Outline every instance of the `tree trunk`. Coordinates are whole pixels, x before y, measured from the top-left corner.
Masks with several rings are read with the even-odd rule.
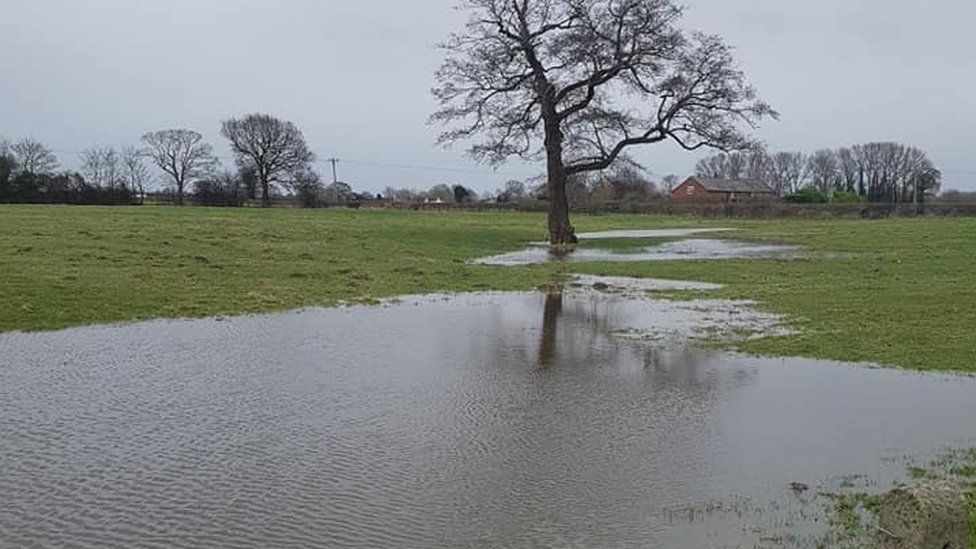
[[[184,206],[184,183],[180,181],[177,181],[177,185],[176,206]]]
[[[554,246],[565,246],[575,244],[578,240],[569,219],[569,203],[566,190],[567,176],[562,156],[563,152],[562,144],[563,136],[558,124],[547,123],[545,144],[547,155],[548,188],[550,197],[550,207],[548,221],[550,244]]]
[[[269,183],[266,177],[261,177],[262,199],[262,208],[269,208],[270,206]]]

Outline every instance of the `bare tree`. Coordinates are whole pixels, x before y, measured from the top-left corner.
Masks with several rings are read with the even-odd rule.
[[[318,206],[323,197],[324,191],[324,186],[318,173],[311,169],[306,168],[293,173],[290,177],[291,185],[299,202],[303,207],[310,208],[314,208]]]
[[[504,190],[500,191],[498,194],[499,201],[508,203],[519,202],[525,199],[528,193],[526,186],[522,181],[515,180],[511,180],[506,182]]]
[[[3,199],[5,195],[9,192],[8,187],[10,182],[10,178],[16,173],[17,167],[15,157],[10,147],[10,143],[4,138],[0,136],[0,199]]]
[[[155,165],[171,178],[176,188],[177,195],[176,200],[178,205],[184,205],[184,191],[187,184],[195,179],[209,174],[216,164],[212,147],[204,141],[202,135],[190,130],[176,129],[158,131],[145,134],[142,139],[149,147],[149,155]]]
[[[668,174],[662,178],[662,186],[667,189],[669,196],[675,190],[680,183],[680,179],[678,175],[672,174]]]
[[[446,203],[450,203],[454,202],[455,195],[452,187],[445,184],[438,184],[424,192],[425,199],[431,201],[437,201]]]
[[[608,168],[630,147],[672,140],[689,151],[707,147],[729,150],[747,149],[755,144],[742,130],[776,113],[757,96],[735,64],[730,50],[719,37],[685,33],[676,26],[683,11],[670,0],[462,0],[462,6],[473,12],[465,32],[453,35],[445,45],[448,57],[437,74],[439,85],[434,92],[442,107],[431,120],[455,126],[441,135],[440,143],[480,139],[469,149],[477,159],[497,164],[511,157],[546,158],[550,203],[549,232],[552,245],[572,244],[576,239],[570,220],[566,186],[569,176]]]
[[[386,200],[397,202],[419,202],[423,200],[423,193],[417,190],[404,188],[398,189],[391,187],[387,187],[382,193]]]
[[[122,149],[120,160],[121,162],[122,180],[126,187],[139,195],[140,200],[145,198],[145,188],[150,179],[150,172],[144,161],[147,155],[146,151],[133,147],[126,147]]]
[[[809,159],[807,166],[807,173],[813,186],[822,192],[826,194],[830,193],[837,180],[839,171],[837,159],[833,151],[826,149],[816,151]]]
[[[709,156],[700,160],[696,165],[696,175],[700,177],[716,179],[722,179],[727,178],[729,171],[727,154],[718,154]]]
[[[727,179],[734,180],[741,180],[746,174],[748,167],[748,157],[745,155],[738,152],[728,153],[727,175]]]
[[[772,157],[764,150],[756,150],[748,155],[747,161],[746,174],[747,179],[759,181],[766,183],[772,186],[772,180],[774,173],[774,169]]]
[[[262,191],[262,202],[264,206],[270,205],[270,184],[277,182],[287,182],[289,175],[306,171],[315,159],[315,155],[308,148],[302,133],[293,123],[280,120],[267,114],[251,114],[239,119],[231,119],[223,122],[221,134],[229,140],[239,165],[243,168],[252,168],[256,174]]]
[[[754,179],[762,181],[766,180],[768,158],[763,150],[758,148],[747,154],[739,152],[722,153],[703,158],[696,166],[696,174],[701,177],[724,179],[735,181],[743,179]]]
[[[113,188],[125,185],[121,178],[122,174],[121,160],[119,155],[115,149],[110,147],[95,147],[83,151],[81,155],[82,164],[81,171],[87,183],[99,188]]]
[[[836,154],[837,164],[840,178],[842,182],[843,188],[846,192],[856,193],[861,171],[861,167],[852,148],[845,147],[838,150]]]
[[[784,152],[773,154],[773,187],[778,191],[780,195],[788,194],[798,191],[801,185],[804,177],[807,160],[805,154],[798,152]]]
[[[57,169],[59,163],[53,152],[42,143],[30,137],[27,137],[9,146],[12,152],[17,165],[20,171],[32,175],[37,175],[50,173]]]

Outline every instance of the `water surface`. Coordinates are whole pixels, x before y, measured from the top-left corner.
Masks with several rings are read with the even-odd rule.
[[[0,336],[0,547],[81,547],[754,547],[783,532],[801,546],[823,530],[787,488],[792,481],[820,484],[843,474],[867,474],[883,487],[902,474],[906,457],[928,456],[946,446],[973,446],[976,436],[976,380],[798,359],[774,360],[688,349],[687,340],[724,328],[733,333],[770,328],[777,320],[731,302],[673,303],[645,300],[579,288],[560,295],[486,294],[405,299],[398,304],[217,320],[171,321]],[[636,329],[649,337],[619,337]]]
[[[649,246],[634,252],[621,252],[608,249],[590,248],[578,248],[570,250],[555,249],[543,244],[533,244],[525,249],[479,259],[477,263],[488,265],[513,266],[557,262],[579,263],[584,262],[634,262],[688,260],[717,260],[773,258],[791,258],[802,248],[797,246],[763,243],[755,243],[724,239],[691,238]],[[642,238],[647,232],[635,232],[629,236],[624,235],[618,238]]]

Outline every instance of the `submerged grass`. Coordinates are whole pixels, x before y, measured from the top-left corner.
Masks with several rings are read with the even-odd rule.
[[[454,291],[531,289],[566,271],[598,274],[695,280],[728,285],[708,296],[756,300],[766,310],[786,315],[801,334],[746,343],[743,350],[757,353],[868,361],[915,368],[976,371],[976,237],[975,219],[719,221],[641,215],[593,215],[574,218],[579,231],[732,226],[741,231],[714,236],[802,244],[812,253],[806,259],[577,264],[499,267],[470,264],[470,259],[518,249],[545,237],[543,216],[523,213],[456,213],[320,210],[228,210],[197,208],[93,208],[50,206],[0,206],[0,331],[52,329],[78,325],[167,317],[188,317],[272,311],[347,301],[366,301],[403,294]],[[608,240],[599,246],[622,251],[661,243],[664,239]]]
[[[832,523],[844,539],[855,540],[869,540],[877,527],[878,514],[885,495],[867,493],[855,490],[855,485],[842,485],[843,491],[839,493],[825,494],[834,504],[830,512]],[[976,448],[967,450],[954,450],[945,453],[925,466],[910,466],[907,471],[908,478],[914,481],[927,480],[949,479],[962,486],[969,500],[971,512],[970,545],[971,549],[976,549]]]

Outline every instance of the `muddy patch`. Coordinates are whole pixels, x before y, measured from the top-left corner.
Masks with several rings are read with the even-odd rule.
[[[924,460],[943,447],[976,446],[976,424],[945,419],[976,416],[976,379],[956,376],[913,373],[802,359],[768,359],[697,350],[688,342],[713,337],[743,337],[779,329],[779,320],[740,302],[663,303],[640,295],[673,282],[581,278],[563,292],[412,297],[371,307],[361,306],[215,320],[169,321],[0,336],[0,493],[0,546],[150,547],[328,546],[515,547],[753,547],[810,546],[830,533],[825,513],[793,486],[829,486],[831,479],[854,473],[883,488],[904,475],[906,459]]]

